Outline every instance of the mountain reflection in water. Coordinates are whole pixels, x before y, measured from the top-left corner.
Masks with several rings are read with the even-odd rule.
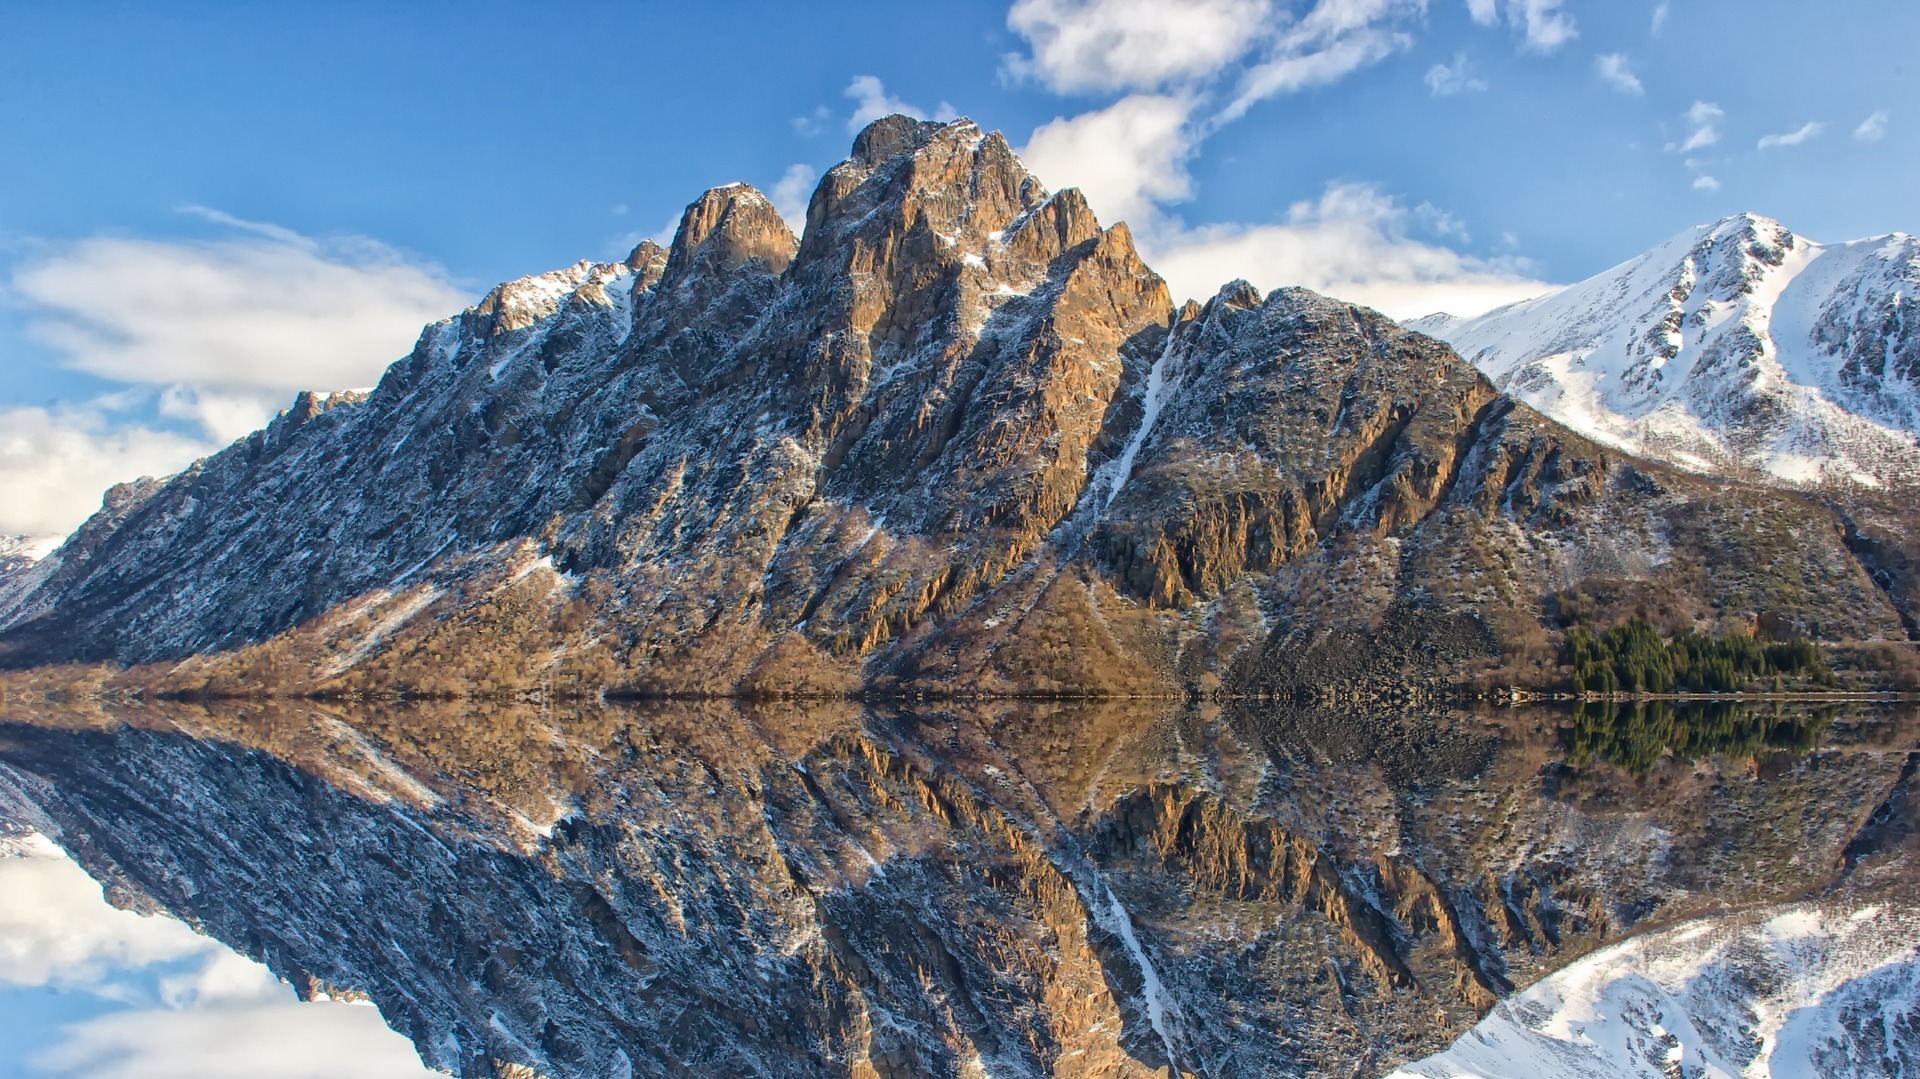
[[[947,1075],[1352,1074],[1375,1074],[1442,1048],[1502,997],[1639,926],[1843,888],[1907,902],[1916,722],[1911,709],[1504,708],[1475,711],[1152,703],[921,702],[908,709],[839,702],[665,702],[571,706],[265,702],[6,705],[0,715],[0,814],[56,837],[122,904],[162,907],[274,969],[304,994],[364,991],[431,1065],[465,1075]]]

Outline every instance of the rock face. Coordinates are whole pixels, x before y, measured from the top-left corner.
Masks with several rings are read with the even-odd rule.
[[[272,700],[206,707],[170,701],[81,711],[0,703],[0,821],[55,836],[123,905],[164,908],[271,966],[305,993],[366,993],[430,1064],[462,1076],[944,1077],[1373,1076],[1443,1048],[1501,999],[1638,927],[1813,894],[1913,918],[1913,716],[1865,712],[1819,720],[1820,749],[1802,755],[1763,742],[1726,759],[1668,760],[1643,777],[1563,758],[1556,713],[1518,708],[1483,714],[999,701],[903,712],[832,702],[702,702],[571,709],[424,703],[375,709]],[[1875,1013],[1909,1033],[1920,1018],[1910,997]],[[1767,712],[1766,724],[1790,727],[1800,714]]]
[[[1410,324],[1451,343],[1506,391],[1586,434],[1635,452],[1708,473],[1755,471],[1799,484],[1831,479],[1874,484],[1912,483],[1920,472],[1920,358],[1920,240],[1902,233],[1834,245],[1811,242],[1769,219],[1746,213],[1686,232],[1638,258],[1558,292],[1464,320],[1439,315]]]
[[[869,127],[813,194],[802,239],[748,186],[715,188],[687,209],[670,249],[644,244],[622,263],[575,267],[502,285],[463,315],[432,325],[369,395],[306,395],[265,429],[169,480],[125,487],[23,585],[0,596],[0,653],[11,666],[70,660],[165,663],[144,684],[168,689],[501,692],[562,684],[683,692],[979,691],[1141,693],[1220,685],[1264,666],[1255,658],[1316,634],[1429,616],[1480,624],[1478,651],[1539,647],[1544,595],[1599,581],[1628,608],[1651,603],[1680,625],[1772,614],[1812,632],[1851,639],[1905,635],[1896,578],[1863,569],[1834,510],[1796,494],[1705,482],[1606,450],[1511,399],[1447,348],[1371,312],[1293,288],[1264,295],[1237,281],[1204,304],[1176,308],[1121,224],[1102,229],[1077,191],[1046,192],[995,133],[892,116]]]

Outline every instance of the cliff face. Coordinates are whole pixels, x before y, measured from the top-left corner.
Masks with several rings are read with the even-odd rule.
[[[1642,925],[1821,892],[1910,909],[1912,716],[1864,714],[1821,722],[1822,749],[1804,756],[1760,743],[1744,756],[1661,764],[1646,778],[1563,762],[1554,713],[1505,708],[1494,715],[1003,703],[915,712],[732,702],[570,710],[428,704],[372,710],[294,701],[207,708],[167,702],[87,712],[11,705],[0,711],[0,817],[52,834],[125,905],[164,908],[267,963],[305,992],[365,992],[432,1065],[465,1076],[1089,1076],[1376,1075],[1443,1047],[1503,997]]]
[[[1504,396],[1444,346],[1365,310],[1292,288],[1264,296],[1237,281],[1203,304],[1175,305],[1120,225],[1102,229],[1076,191],[1045,192],[996,133],[892,117],[871,125],[816,190],[797,241],[761,195],[742,184],[711,190],[687,209],[671,247],[504,284],[463,315],[433,325],[370,395],[306,395],[266,429],[169,480],[125,487],[56,554],[0,594],[0,651],[13,666],[60,660],[166,661],[170,688],[500,691],[554,683],[710,692],[880,688],[1156,692],[1229,680],[1257,654],[1332,629],[1376,629],[1394,611],[1475,622],[1480,651],[1538,639],[1543,595],[1588,585],[1693,623],[1770,613],[1829,637],[1905,635],[1889,586],[1861,567],[1839,515],[1796,494],[1700,481],[1605,450]]]

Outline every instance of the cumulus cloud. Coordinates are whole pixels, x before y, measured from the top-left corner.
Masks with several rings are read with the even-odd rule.
[[[1242,74],[1232,100],[1218,119],[1223,122],[1235,119],[1261,100],[1333,83],[1410,46],[1414,38],[1401,27],[1425,15],[1425,0],[1318,0],[1306,14],[1274,35],[1261,59]]]
[[[1763,151],[1779,147],[1799,145],[1819,135],[1823,130],[1825,125],[1818,122],[1810,122],[1791,132],[1765,135],[1757,141],[1757,149]]]
[[[1103,222],[1126,220],[1138,225],[1154,213],[1155,204],[1181,201],[1191,194],[1191,181],[1185,166],[1193,147],[1189,124],[1191,100],[1175,96],[1132,94],[1101,110],[1053,120],[1035,131],[1019,155],[1049,185],[1080,187]]]
[[[1636,96],[1644,94],[1644,86],[1633,71],[1629,58],[1619,53],[1599,55],[1596,60],[1596,72],[1602,81],[1620,92]]]
[[[1423,221],[1436,233],[1462,235],[1458,221],[1428,206],[1410,211],[1373,184],[1330,184],[1318,199],[1294,203],[1283,223],[1260,226],[1226,225],[1171,231],[1151,237],[1147,245],[1150,263],[1166,277],[1176,296],[1208,297],[1226,281],[1242,277],[1265,289],[1296,284],[1376,308],[1395,317],[1411,317],[1443,310],[1466,317],[1547,291],[1551,286],[1534,278],[1520,261],[1478,259],[1410,234]]]
[[[1486,91],[1488,84],[1474,73],[1468,59],[1464,53],[1457,53],[1452,64],[1435,64],[1429,68],[1425,76],[1425,82],[1434,97],[1443,97],[1465,93]]]
[[[29,987],[85,988],[99,985],[112,968],[155,964],[205,954],[210,944],[176,919],[140,915],[107,905],[99,885],[44,836],[33,835],[25,839],[9,839],[0,851],[0,984]]]
[[[1875,112],[1862,121],[1853,131],[1853,138],[1862,141],[1877,141],[1885,136],[1890,115],[1888,110],[1881,109]]]
[[[915,119],[928,119],[929,112],[888,94],[881,79],[872,75],[860,75],[852,79],[843,95],[855,101],[855,108],[847,123],[847,131],[857,132],[875,120],[894,114],[906,115]],[[933,119],[948,120],[955,118],[957,113],[949,103],[943,101],[932,113]]]
[[[1555,51],[1578,35],[1575,19],[1563,9],[1563,0],[1466,0],[1471,20],[1483,26],[1493,26],[1499,23],[1504,12],[1505,21],[1519,37],[1523,50],[1544,55]]]
[[[1031,55],[1005,57],[1005,71],[1018,78],[1034,78],[1057,92],[1152,90],[1173,82],[1211,75],[1245,55],[1260,39],[1271,11],[1269,0],[1016,0],[1007,14],[1007,25],[1028,43]]]
[[[0,986],[74,989],[127,1007],[65,1027],[54,1043],[29,1062],[38,1074],[65,1079],[289,1079],[323,1074],[365,1076],[377,1079],[429,1079],[410,1043],[385,1027],[376,1008],[342,1003],[302,1003],[264,967],[196,933],[174,917],[137,915],[108,905],[99,885],[50,841],[32,834],[0,842]]]
[[[772,203],[789,227],[798,235],[804,228],[809,200],[818,175],[813,167],[804,163],[796,163],[789,166],[780,179],[774,184],[770,194]]]
[[[168,475],[218,448],[214,442],[114,420],[98,409],[53,410],[35,407],[0,408],[0,535],[57,536],[66,534],[101,506],[102,491],[115,484],[144,475]]]
[[[1691,187],[1696,190],[1708,192],[1714,192],[1723,188],[1721,183],[1715,176],[1704,174],[1694,178]]]

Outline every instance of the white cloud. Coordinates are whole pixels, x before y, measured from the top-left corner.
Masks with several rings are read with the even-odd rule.
[[[1149,262],[1166,278],[1176,296],[1209,297],[1225,282],[1242,277],[1265,289],[1299,284],[1340,298],[1373,306],[1394,317],[1412,317],[1442,310],[1468,316],[1547,291],[1552,286],[1531,277],[1517,260],[1482,260],[1407,235],[1410,222],[1424,219],[1436,232],[1462,234],[1458,221],[1429,207],[1410,212],[1371,184],[1332,184],[1315,200],[1293,204],[1284,223],[1264,226],[1224,225],[1154,234],[1146,245]]]
[[[1572,16],[1563,9],[1563,0],[1467,0],[1469,15],[1474,22],[1483,26],[1494,26],[1500,21],[1500,12],[1504,10],[1506,22],[1520,35],[1522,48],[1526,51],[1542,54],[1552,53],[1578,35],[1576,23]]]
[[[1551,53],[1578,35],[1573,17],[1561,9],[1561,0],[1508,0],[1509,20],[1515,22],[1521,30],[1525,47],[1530,51],[1541,53]]]
[[[1007,25],[1028,42],[1032,55],[1006,57],[1006,71],[1015,77],[1034,78],[1061,93],[1157,88],[1168,83],[1212,75],[1248,52],[1262,38],[1270,11],[1269,0],[1016,0],[1007,14]]]
[[[1689,130],[1688,137],[1678,144],[1669,143],[1667,149],[1671,152],[1687,153],[1715,144],[1720,140],[1717,124],[1726,114],[1717,104],[1697,100],[1684,114]]]
[[[804,163],[796,163],[789,166],[780,179],[773,186],[770,194],[772,203],[789,227],[797,234],[804,229],[810,197],[818,175],[813,167]]]
[[[881,79],[871,75],[860,75],[851,80],[843,95],[855,101],[855,109],[848,121],[847,129],[850,133],[857,132],[875,120],[894,114],[905,115],[915,119],[928,119],[928,111],[887,94]],[[952,105],[943,101],[932,113],[934,120],[952,120],[957,114]]]
[[[1037,176],[1053,187],[1079,186],[1103,222],[1129,221],[1138,227],[1154,214],[1154,204],[1181,201],[1191,194],[1191,182],[1185,166],[1193,147],[1188,121],[1192,106],[1188,99],[1174,96],[1132,94],[1101,110],[1052,121],[1036,130],[1019,154]]]
[[[1693,189],[1702,191],[1711,192],[1720,190],[1722,186],[1721,182],[1713,176],[1704,174],[1695,178],[1691,185]]]
[[[257,427],[301,389],[333,389],[371,385],[390,362],[406,353],[424,324],[465,306],[466,298],[439,268],[409,260],[391,248],[365,239],[319,242],[276,226],[248,222],[202,208],[193,213],[252,235],[204,242],[170,242],[98,237],[63,246],[14,272],[11,296],[28,310],[28,331],[57,350],[66,366],[118,382],[169,388],[172,414],[196,419],[213,438],[226,441]]]
[[[1661,36],[1670,18],[1671,12],[1670,3],[1664,1],[1657,4],[1652,14],[1650,32],[1655,37]]]
[[[6,839],[0,849],[0,984],[31,987],[87,988],[99,985],[113,967],[142,966],[206,954],[210,944],[176,919],[140,915],[107,905],[99,885],[49,841],[35,833],[24,840]]]
[[[1853,138],[1862,141],[1877,141],[1885,136],[1890,115],[1888,110],[1881,109],[1875,112],[1862,121],[1853,131]]]
[[[6,299],[24,312],[28,333],[52,347],[63,365],[119,384],[124,389],[83,407],[62,409],[16,408],[0,411],[0,532],[66,532],[98,506],[102,488],[143,474],[164,475],[265,423],[302,389],[337,389],[372,385],[390,362],[406,353],[424,324],[458,310],[469,300],[440,270],[366,238],[319,241],[275,225],[246,221],[208,208],[190,207],[184,211],[233,231],[226,239],[169,242],[121,238],[95,238],[50,246],[12,272]],[[154,403],[162,417],[188,422],[204,434],[197,438],[130,424],[123,413],[137,401]]]
[[[116,423],[98,409],[52,410],[35,407],[0,408],[0,535],[63,536],[101,507],[101,494],[109,486],[144,475],[164,476],[217,449],[216,444],[134,424]]]
[[[37,1073],[60,1079],[303,1079],[317,1075],[346,1075],[385,1079],[431,1079],[409,1042],[383,1025],[377,1008],[338,1002],[302,1003],[264,967],[196,933],[174,917],[137,915],[108,905],[98,884],[43,836],[34,835],[0,846],[0,985],[77,989],[126,1007],[64,1027],[53,1044],[27,1062]],[[168,970],[184,961],[196,961],[192,968]]]
[[[1462,93],[1486,91],[1488,84],[1474,73],[1468,59],[1464,53],[1457,53],[1452,64],[1435,64],[1429,68],[1425,76],[1425,82],[1434,97],[1452,96]]]
[[[1426,0],[1318,0],[1306,15],[1276,34],[1265,50],[1264,58],[1243,72],[1231,103],[1220,113],[1219,123],[1236,119],[1261,100],[1333,83],[1412,45],[1412,36],[1396,27],[1425,15]]]
[[[1757,141],[1757,149],[1763,151],[1778,147],[1799,145],[1819,135],[1823,130],[1825,125],[1818,122],[1810,122],[1791,132],[1766,135]]]
[[[39,1072],[60,1079],[306,1079],[323,1074],[370,1079],[440,1079],[440,1074],[424,1068],[410,1045],[383,1025],[376,1008],[339,1002],[300,1003],[285,989],[282,999],[250,1003],[231,1003],[193,1010],[161,1008],[113,1013],[68,1027],[63,1042],[38,1055],[32,1062]]]
[[[1596,72],[1603,81],[1620,92],[1635,95],[1641,95],[1645,92],[1642,84],[1632,69],[1630,59],[1623,54],[1613,53],[1598,56],[1596,60]]]
[[[812,137],[822,132],[833,112],[826,106],[822,105],[816,107],[811,113],[795,117],[790,121],[796,133],[805,137]]]

